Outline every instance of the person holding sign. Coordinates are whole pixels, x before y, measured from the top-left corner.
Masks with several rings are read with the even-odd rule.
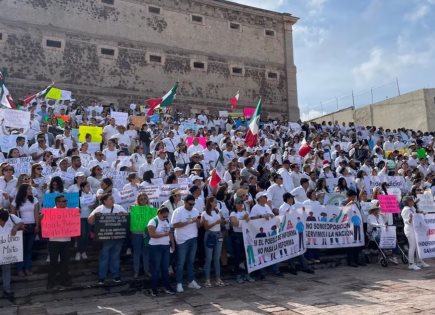
[[[124,239],[115,239],[113,240],[107,240],[102,242],[102,247],[99,258],[99,280],[98,284],[103,286],[109,270],[109,268],[112,275],[113,281],[116,283],[120,283],[120,255]],[[127,211],[121,206],[115,203],[114,197],[110,194],[106,193],[99,198],[102,204],[92,211],[88,219],[88,224],[95,225],[95,220],[97,215],[106,214],[121,214],[119,215],[127,214]]]
[[[15,236],[18,230],[22,230],[24,228],[24,224],[20,218],[13,214],[9,214],[8,210],[4,209],[0,209],[0,235],[8,235]],[[11,264],[1,264],[2,270],[3,294],[3,296],[7,298],[9,297],[13,297],[13,293],[11,290]]]
[[[405,225],[404,228],[404,232],[408,240],[409,247],[408,252],[408,258],[409,264],[408,269],[413,270],[419,270],[423,267],[428,267],[430,266],[418,257],[417,248],[417,243],[414,230],[413,223],[413,219],[416,214],[416,211],[414,199],[412,196],[406,196],[402,199],[405,206],[402,210],[401,213],[402,218]],[[416,257],[418,261],[416,265],[415,261]]]

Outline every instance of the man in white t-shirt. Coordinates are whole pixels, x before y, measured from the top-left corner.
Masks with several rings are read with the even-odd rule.
[[[117,130],[115,124],[115,120],[114,118],[110,118],[109,123],[109,125],[107,125],[103,128],[103,132],[102,136],[103,136],[104,143],[107,143],[108,139],[109,139],[117,133]]]
[[[177,267],[176,271],[177,293],[185,292],[182,285],[183,273],[185,264],[187,265],[188,287],[195,289],[200,289],[200,287],[195,280],[194,275],[194,263],[197,247],[198,228],[200,223],[200,218],[199,211],[194,208],[195,202],[195,196],[189,195],[184,198],[184,206],[176,209],[173,213],[171,221],[171,224],[174,228],[174,234],[177,245]]]

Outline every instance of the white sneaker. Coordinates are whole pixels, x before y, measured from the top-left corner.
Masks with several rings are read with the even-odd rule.
[[[416,270],[420,270],[422,269],[415,264],[410,264],[408,267],[408,269],[418,271]]]
[[[81,259],[81,254],[80,253],[76,253],[75,257],[75,261],[80,261]]]
[[[427,268],[431,266],[423,261],[420,262],[417,264],[419,267]]]
[[[201,287],[202,286],[198,285],[198,283],[194,280],[188,284],[188,288],[195,289],[201,289]]]
[[[397,258],[395,257],[391,257],[390,256],[389,261],[396,265],[400,264],[399,263]]]
[[[176,289],[177,293],[183,293],[184,291],[183,287],[181,283],[178,283]]]
[[[83,260],[87,260],[88,258],[87,254],[85,253],[87,252],[83,252],[81,255],[81,257]]]

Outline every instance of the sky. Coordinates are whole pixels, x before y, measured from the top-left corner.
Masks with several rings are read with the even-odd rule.
[[[295,64],[297,68],[298,92],[298,100],[302,119],[308,119],[354,105],[360,107],[401,94],[423,88],[435,88],[435,0],[231,0],[239,3],[275,11],[289,13],[300,18],[293,30]]]

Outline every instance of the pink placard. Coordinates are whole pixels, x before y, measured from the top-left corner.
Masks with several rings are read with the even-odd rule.
[[[198,137],[199,141],[199,143],[205,150],[206,146],[206,143],[207,139],[208,138],[200,136],[202,137]],[[187,137],[186,142],[188,147],[192,145],[194,137],[190,136],[191,137]]]
[[[243,113],[245,119],[250,119],[254,115],[256,108],[246,107],[245,106]]]
[[[80,210],[77,208],[47,208],[42,210],[43,217],[41,222],[42,234],[42,238],[56,238],[73,237],[80,236]]]
[[[400,208],[397,199],[396,195],[378,195],[379,205],[380,203],[381,211],[384,213],[400,213]]]

